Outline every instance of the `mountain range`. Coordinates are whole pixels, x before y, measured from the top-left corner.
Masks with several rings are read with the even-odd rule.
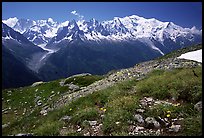
[[[35,21],[27,19],[10,18],[2,21],[2,43],[4,48],[10,50],[9,54],[12,54],[20,60],[28,70],[35,73],[39,79],[44,81],[48,81],[81,73],[104,74],[109,71],[133,66],[137,63],[149,60],[163,55],[175,50],[194,44],[201,43],[202,39],[202,30],[199,30],[194,27],[190,28],[184,28],[175,24],[172,22],[163,22],[154,18],[148,19],[135,15],[120,18],[115,16],[113,20],[100,22],[95,19],[92,19],[88,21],[82,20],[74,21],[76,20],[67,21],[60,23],[54,21],[50,17],[46,20],[39,20]],[[8,75],[7,78],[2,80],[10,80]]]

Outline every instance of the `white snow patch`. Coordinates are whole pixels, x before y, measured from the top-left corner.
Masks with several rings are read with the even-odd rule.
[[[70,21],[66,21],[62,23],[61,22],[60,27],[67,26],[68,26],[69,22]]]
[[[32,40],[30,41],[34,41],[37,37],[38,36],[34,36]]]
[[[183,54],[177,58],[184,59],[193,60],[199,62],[203,63],[202,62],[202,48],[201,50],[191,51],[193,52],[188,52],[184,54]]]
[[[48,18],[48,22],[53,23],[51,24],[55,23],[52,18]]]
[[[1,38],[5,39],[12,39],[12,37],[11,36],[8,36],[4,37]]]
[[[45,31],[46,34],[43,35],[46,37],[51,38],[57,35],[57,32],[58,28],[51,28]]]

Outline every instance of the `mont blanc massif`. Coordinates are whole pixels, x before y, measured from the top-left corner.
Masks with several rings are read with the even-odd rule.
[[[51,18],[44,20],[39,20],[35,21],[27,19],[10,18],[2,21],[2,87],[5,88],[17,87],[29,85],[37,81],[49,81],[81,73],[104,74],[110,71],[133,66],[138,63],[156,58],[175,50],[192,45],[193,44],[201,43],[202,39],[202,30],[199,30],[194,27],[190,28],[184,28],[175,24],[172,22],[163,22],[154,18],[148,19],[134,15],[120,18],[115,16],[112,20],[100,22],[95,19],[92,19],[88,21],[82,20],[75,21],[75,20],[68,21],[61,23],[56,22]]]

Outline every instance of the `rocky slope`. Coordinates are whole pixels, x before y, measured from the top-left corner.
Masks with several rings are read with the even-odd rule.
[[[143,79],[147,73],[151,72],[151,71],[159,69],[160,70],[172,70],[176,68],[193,68],[197,66],[201,66],[202,64],[198,62],[194,61],[190,61],[185,59],[179,59],[174,55],[173,57],[165,59],[157,60],[153,60],[141,63],[138,64],[131,68],[123,69],[109,75],[105,78],[92,84],[85,88],[77,92],[73,93],[63,96],[63,98],[59,100],[61,101],[56,102],[56,106],[60,106],[59,102],[60,103],[64,103],[61,105],[63,105],[67,102],[71,102],[72,100],[82,96],[87,96],[85,95],[95,92],[93,91],[97,91],[105,89],[108,87],[112,86],[116,83],[134,78],[137,80]],[[187,50],[183,49],[183,53],[186,51]],[[178,53],[181,54],[183,54],[182,53]]]

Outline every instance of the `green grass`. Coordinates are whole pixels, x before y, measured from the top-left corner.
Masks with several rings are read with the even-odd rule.
[[[59,122],[47,121],[48,122],[43,122],[43,124],[36,129],[34,130],[34,134],[40,136],[55,136],[59,135],[59,129],[61,124]]]
[[[123,133],[127,133],[128,123],[129,120],[133,120],[133,116],[132,114],[134,113],[135,109],[139,107],[138,102],[139,104],[139,100],[137,97],[129,95],[130,96],[119,96],[118,94],[117,98],[113,99],[109,102],[107,103],[105,107],[107,108],[107,112],[105,113],[105,117],[103,121],[103,130],[105,134],[109,134],[118,133],[116,134]],[[118,124],[116,124],[116,122],[121,122]]]
[[[175,98],[179,100],[181,100],[192,103],[195,103],[201,100],[202,90],[202,67],[196,67],[198,68],[190,69],[176,69],[172,71],[159,71],[157,70],[149,74],[149,77],[137,83],[136,90],[137,93],[139,93],[144,96],[152,96],[158,99],[166,99],[174,97]],[[193,71],[194,70],[199,77],[194,76]]]
[[[200,114],[196,116],[190,116],[184,120],[182,126],[183,124],[183,127],[180,133],[179,134],[179,135],[186,136],[202,136],[202,115]]]
[[[86,108],[82,110],[79,110],[72,115],[73,116],[70,121],[72,123],[76,125],[81,125],[82,122],[86,120],[97,120],[98,116],[99,118],[99,112],[98,114],[97,108]]]
[[[2,105],[3,103],[3,109],[11,107],[11,109],[7,114],[3,114],[3,123],[10,122],[11,122],[22,116],[24,108],[26,109],[26,115],[30,112],[32,108],[36,108],[36,104],[35,97],[39,96],[41,101],[42,101],[42,104],[52,105],[54,101],[60,97],[60,93],[61,94],[68,91],[70,89],[66,86],[60,86],[59,83],[62,80],[58,80],[54,81],[48,82],[38,86],[32,87],[29,86],[15,89],[6,89],[2,91],[2,96],[4,99]],[[49,99],[49,97],[52,95],[54,94],[56,95],[51,98],[53,99]],[[17,115],[16,116],[14,112],[15,110],[17,111]],[[9,91],[11,91],[11,95],[9,95]],[[10,100],[8,103],[7,100]]]
[[[34,124],[37,125],[39,124],[35,122],[37,122],[44,120],[44,117],[39,114],[40,111],[42,106],[38,107],[36,104],[35,97],[39,96],[41,101],[42,101],[42,105],[49,105],[51,106],[60,96],[62,94],[68,91],[69,90],[68,86],[60,86],[59,82],[63,80],[62,79],[58,80],[43,83],[43,84],[32,87],[30,86],[17,88],[15,89],[6,89],[2,91],[2,96],[4,99],[2,103],[2,108],[5,109],[11,107],[11,111],[9,109],[7,114],[2,114],[2,124],[6,124],[6,123],[10,122],[11,126],[11,128],[6,128],[3,130],[3,134],[14,134],[20,131],[31,131]],[[86,76],[84,77],[86,78],[82,77],[83,78],[77,77],[76,81],[82,81],[79,86],[86,86],[102,78],[101,76]],[[60,113],[54,113],[54,111],[51,118],[54,119]],[[30,114],[32,108],[33,108],[35,112],[29,115],[29,112]],[[55,95],[50,99],[48,98],[52,95]],[[24,109],[26,109],[26,111],[24,115],[23,114]],[[17,115],[15,115],[14,111],[16,112],[17,110]],[[30,122],[28,123],[30,124],[26,124],[26,121]],[[39,121],[36,119],[40,117]],[[7,100],[11,100],[8,103]],[[8,94],[11,93],[10,95]]]
[[[40,108],[36,108],[34,112],[27,116],[18,115],[23,119],[17,117],[11,113],[3,115],[3,122],[11,121],[10,127],[2,130],[3,134],[4,135],[20,133],[33,133],[36,135],[60,135],[60,131],[63,126],[69,127],[79,125],[84,129],[88,129],[90,127],[87,122],[95,120],[99,123],[103,123],[102,130],[104,135],[128,135],[128,131],[129,121],[134,121],[133,115],[135,114],[136,109],[140,108],[139,105],[139,100],[146,96],[150,96],[156,99],[170,99],[175,96],[178,102],[183,101],[180,106],[166,105],[157,105],[145,111],[143,115],[145,117],[151,116],[155,118],[159,116],[164,117],[167,115],[167,111],[171,111],[171,118],[182,117],[184,118],[182,125],[182,130],[174,135],[201,135],[202,122],[200,121],[202,117],[199,112],[194,109],[194,104],[202,99],[202,67],[197,67],[193,69],[199,77],[195,77],[193,74],[192,69],[186,69],[184,68],[171,71],[156,70],[148,74],[148,76],[142,80],[138,81],[134,79],[125,81],[118,83],[111,87],[95,92],[84,97],[79,98],[67,105],[59,109],[49,112],[47,116],[43,116],[39,114]],[[69,88],[65,87],[61,88],[58,81],[44,84],[33,88],[26,87],[17,89],[11,89],[15,92],[10,95],[20,97],[17,93],[21,89],[26,93],[31,95],[27,95],[19,94],[22,96],[34,96],[36,87],[41,91],[46,87],[47,88],[41,96],[47,96],[52,94],[48,92],[60,90],[62,93]],[[85,78],[81,77],[67,81],[68,84],[72,82],[75,84],[80,85],[80,87],[88,85],[91,82],[95,82],[97,77],[91,78],[89,75],[89,78]],[[12,103],[3,102],[3,107],[13,106],[17,108],[20,104],[18,103],[27,99],[14,99],[17,97],[13,97],[13,100],[17,100],[16,105]],[[75,127],[67,131],[64,135],[71,135],[75,136],[82,135],[82,133],[77,132]],[[65,115],[71,116],[71,120],[68,122],[58,121]],[[8,99],[7,90],[3,93],[5,100]],[[28,105],[22,105],[20,109],[26,107],[31,104],[30,102]],[[89,80],[88,83],[82,82],[86,79]],[[116,122],[120,122],[117,125]]]

